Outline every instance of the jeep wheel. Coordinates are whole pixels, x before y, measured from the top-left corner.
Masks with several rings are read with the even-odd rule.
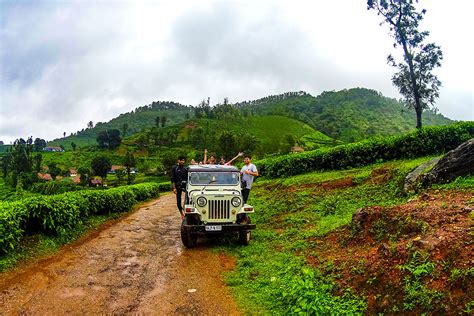
[[[186,216],[183,220],[181,227],[181,238],[182,242],[186,248],[192,248],[196,246],[197,244],[197,240],[198,236],[196,234],[192,234],[189,229],[187,229],[183,226],[188,224],[188,219]]]
[[[249,230],[247,231],[240,231],[239,234],[239,242],[241,245],[245,245],[245,246],[249,244],[251,237],[251,231]]]
[[[239,243],[242,245],[248,245],[251,238],[251,231],[249,230],[245,231],[239,231],[238,235]],[[246,215],[244,215],[240,220],[240,224],[250,224],[251,222],[250,217],[249,217]]]

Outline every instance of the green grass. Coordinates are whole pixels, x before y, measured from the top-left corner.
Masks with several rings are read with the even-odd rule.
[[[356,169],[326,172],[317,172],[277,180],[257,179],[248,202],[255,207],[256,211],[251,220],[258,225],[253,234],[253,240],[248,247],[223,246],[223,248],[237,258],[237,268],[226,276],[227,283],[233,290],[239,304],[250,314],[325,314],[329,313],[362,314],[366,308],[366,298],[359,296],[350,288],[342,288],[335,283],[338,271],[330,262],[321,262],[322,269],[317,269],[306,264],[306,255],[318,256],[313,248],[315,239],[351,223],[352,214],[360,208],[378,205],[383,206],[392,206],[404,203],[412,196],[405,196],[401,191],[403,180],[410,171],[433,157],[426,157],[413,160],[402,160],[376,164]],[[425,288],[418,278],[405,283],[406,299],[404,307],[408,310],[413,304],[423,306],[439,299],[439,294]],[[382,184],[374,182],[371,174],[374,169],[384,169],[391,176]],[[351,185],[337,187],[337,183],[343,183],[349,178],[353,180]],[[469,187],[471,179],[461,180],[465,187]],[[418,296],[416,288],[421,291]],[[335,187],[329,188],[332,183]]]

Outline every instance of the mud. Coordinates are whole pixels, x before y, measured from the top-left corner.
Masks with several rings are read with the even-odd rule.
[[[130,313],[172,315],[237,315],[241,314],[222,278],[222,273],[233,268],[235,264],[233,258],[209,251],[205,240],[200,242],[200,246],[194,249],[187,249],[182,246],[179,234],[180,218],[176,208],[174,195],[168,194],[141,207],[124,219],[89,236],[74,245],[65,248],[53,257],[41,261],[29,267],[0,275],[0,314],[53,314],[112,313],[116,314]]]

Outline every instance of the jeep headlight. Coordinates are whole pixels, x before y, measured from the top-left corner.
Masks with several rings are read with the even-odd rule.
[[[207,203],[207,202],[206,198],[201,196],[202,197],[197,198],[196,202],[199,207],[204,207]]]
[[[237,207],[241,205],[241,199],[239,197],[236,197],[232,198],[231,202],[234,207]]]

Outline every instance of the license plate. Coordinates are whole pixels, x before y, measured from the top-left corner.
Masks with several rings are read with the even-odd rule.
[[[206,227],[205,225],[205,230],[208,231],[222,231],[222,226],[220,225],[207,225]]]

